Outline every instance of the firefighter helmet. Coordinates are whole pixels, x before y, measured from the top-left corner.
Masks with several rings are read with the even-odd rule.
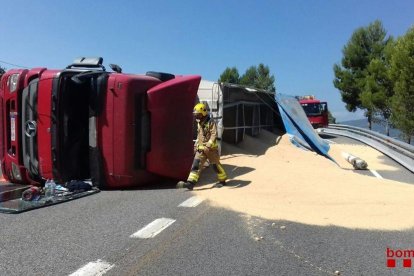
[[[205,104],[201,103],[199,103],[195,105],[193,113],[195,115],[201,114],[203,117],[207,116],[208,113]]]

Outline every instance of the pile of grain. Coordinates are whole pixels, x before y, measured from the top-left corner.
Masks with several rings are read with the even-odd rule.
[[[368,146],[332,145],[330,153],[338,162],[339,166],[333,162],[312,152],[300,149],[292,145],[286,135],[279,137],[263,130],[259,137],[255,138],[246,136],[244,141],[238,145],[223,144],[222,162],[229,176],[230,181],[227,186],[220,189],[211,189],[215,181],[215,174],[210,167],[203,172],[199,183],[194,190],[195,194],[208,200],[214,206],[225,208],[249,215],[272,220],[284,220],[313,225],[332,225],[351,228],[368,229],[398,230],[412,228],[414,223],[414,186],[407,184],[358,174],[353,169],[341,156],[341,151],[349,152],[366,160],[370,169],[394,170],[381,162],[381,154]]]

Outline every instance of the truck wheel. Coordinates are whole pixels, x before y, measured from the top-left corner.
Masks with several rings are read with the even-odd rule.
[[[145,75],[149,76],[154,77],[162,81],[163,82],[170,80],[175,78],[175,75],[167,73],[159,72],[149,71],[145,73],[147,74]]]

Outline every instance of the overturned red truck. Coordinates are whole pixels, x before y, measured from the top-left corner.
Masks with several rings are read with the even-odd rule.
[[[54,179],[60,183],[75,179],[91,179],[94,185],[100,188],[114,188],[129,187],[151,182],[165,177],[177,179],[185,178],[191,165],[193,155],[192,134],[193,117],[192,112],[201,76],[180,76],[156,72],[148,72],[144,75],[124,74],[119,66],[110,65],[114,72],[108,72],[102,64],[102,58],[79,58],[63,70],[50,70],[45,68],[21,69],[10,70],[2,76],[0,84],[0,126],[1,166],[3,175],[9,182],[29,184],[43,184],[46,179]]]

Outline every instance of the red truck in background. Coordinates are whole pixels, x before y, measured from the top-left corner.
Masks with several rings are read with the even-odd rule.
[[[193,158],[192,129],[193,122],[192,113],[201,76],[176,76],[171,74],[155,72],[148,72],[144,75],[124,74],[119,66],[110,65],[114,72],[108,72],[102,64],[103,58],[80,58],[63,70],[50,70],[46,68],[20,69],[12,69],[5,73],[0,80],[0,157],[3,176],[10,182],[17,183],[42,185],[46,179],[55,179],[59,184],[70,180],[91,179],[94,185],[100,188],[114,188],[129,187],[151,182],[165,177],[183,180],[187,175]]]
[[[304,96],[296,96],[296,97],[303,108],[310,122],[314,129],[323,127],[327,127],[329,122],[328,119],[328,107],[327,102],[322,102],[311,95],[308,95]]]

